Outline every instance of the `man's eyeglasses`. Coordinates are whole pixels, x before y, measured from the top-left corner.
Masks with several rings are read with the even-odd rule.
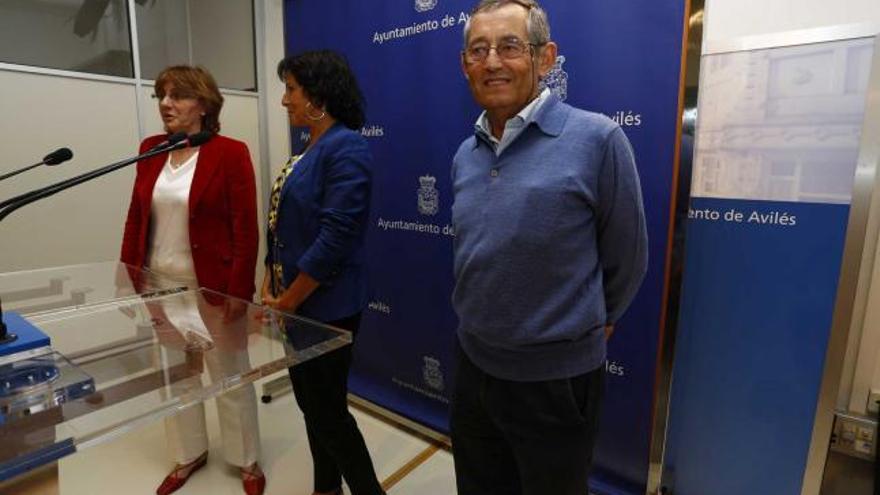
[[[466,62],[470,64],[484,62],[488,57],[490,52],[494,49],[499,57],[506,60],[510,60],[519,58],[523,56],[533,47],[541,46],[539,44],[527,43],[516,37],[504,39],[493,45],[486,42],[477,42],[469,46],[463,51],[463,55]]]

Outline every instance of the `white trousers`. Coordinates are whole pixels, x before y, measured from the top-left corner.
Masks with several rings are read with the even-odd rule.
[[[258,461],[260,447],[260,439],[257,408],[254,385],[249,383],[237,389],[217,397],[216,402],[225,459],[231,466],[246,467]],[[179,464],[185,464],[193,461],[208,449],[208,436],[204,403],[199,402],[166,419],[165,423],[168,449],[172,460]],[[239,371],[249,369],[246,352],[222,352],[214,349],[204,354],[209,374],[213,377],[220,377]],[[171,387],[172,396],[182,395],[201,388],[201,376],[197,375],[175,383]]]
[[[251,370],[246,344],[245,326],[247,316],[239,315],[232,324],[225,320],[224,307],[210,305],[200,296],[190,292],[163,301],[160,306],[172,328],[186,339],[194,338],[210,344],[207,351],[195,353],[180,349],[169,348],[167,352],[186,358],[204,360],[210,379],[214,381]],[[258,461],[260,447],[260,439],[255,388],[249,383],[216,398],[224,455],[229,464],[240,467],[247,467]],[[190,463],[209,449],[204,404],[199,402],[165,420],[168,449],[172,460],[180,464]],[[203,387],[204,371],[174,382],[164,391],[175,397],[196,393]],[[244,339],[239,345],[229,344],[237,336]]]

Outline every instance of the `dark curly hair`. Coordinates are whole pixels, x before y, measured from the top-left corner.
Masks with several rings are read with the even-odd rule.
[[[322,107],[336,120],[353,130],[362,128],[365,122],[364,99],[354,75],[345,58],[337,53],[327,50],[318,50],[305,52],[284,58],[278,65],[277,72],[282,82],[287,75],[291,75],[302,88],[306,95],[315,106]]]

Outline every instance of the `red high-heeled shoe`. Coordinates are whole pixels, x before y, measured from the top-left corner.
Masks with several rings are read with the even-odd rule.
[[[206,465],[208,452],[206,451],[195,460],[185,465],[176,466],[172,471],[163,481],[156,491],[156,495],[169,495],[183,486],[189,478],[194,473]],[[182,476],[178,475],[181,473],[186,473]]]
[[[253,467],[241,469],[241,485],[247,495],[263,495],[263,492],[266,488],[266,476],[260,468],[258,464],[254,463]]]
[[[264,491],[266,483],[265,475],[264,474],[257,463],[255,463],[249,468],[241,468],[242,483],[244,491],[247,495],[262,495]]]

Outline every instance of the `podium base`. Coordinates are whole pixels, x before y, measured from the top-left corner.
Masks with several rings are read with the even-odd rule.
[[[0,343],[0,358],[13,354],[37,348],[49,346],[50,340],[48,336],[17,313],[13,312],[3,312],[3,319],[6,324],[8,331],[7,337],[14,337]]]

